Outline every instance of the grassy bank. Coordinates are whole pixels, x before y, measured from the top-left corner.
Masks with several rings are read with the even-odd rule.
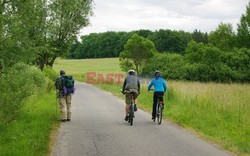
[[[1,130],[0,137],[0,155],[10,156],[17,156],[21,155],[32,156],[36,155],[37,156],[47,155],[49,153],[49,149],[50,135],[52,130],[59,126],[58,122],[56,120],[56,104],[55,106],[56,101],[54,92],[46,93],[48,92],[44,92],[37,95],[35,95],[29,98],[28,102],[25,102],[24,106],[21,111],[20,116],[18,116],[16,120],[11,122],[7,127]]]
[[[204,138],[217,143],[226,149],[231,151],[240,155],[246,155],[250,154],[250,96],[250,84],[228,84],[206,83],[192,82],[172,81],[168,81],[169,88],[165,98],[166,107],[164,114],[166,119],[171,120],[183,126],[193,130]],[[118,59],[94,59],[92,60],[58,60],[54,66],[57,71],[62,68],[67,70],[69,74],[75,75],[77,80],[83,81],[87,78],[83,74],[87,72],[110,73],[120,73],[119,64]],[[150,112],[152,108],[152,92],[147,92],[146,85],[144,85],[142,89],[141,94],[139,97],[139,107]],[[120,91],[121,85],[99,84],[97,86],[118,96],[121,97]],[[83,75],[79,77],[80,73]]]

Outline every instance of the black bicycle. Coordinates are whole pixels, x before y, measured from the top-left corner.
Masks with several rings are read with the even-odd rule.
[[[135,103],[134,97],[134,93],[129,91],[125,91],[125,95],[127,93],[129,93],[131,98],[131,103],[128,105],[130,105],[128,115],[128,124],[129,122],[132,127],[133,124],[133,120],[135,116],[134,113],[134,104],[135,106],[134,101]]]
[[[158,95],[157,100],[156,112],[156,116],[159,126],[161,124],[163,115],[164,105],[163,101],[159,100],[162,99],[163,99],[163,95]],[[155,118],[154,121],[155,123]]]
[[[156,118],[154,118],[153,122],[155,122],[155,121],[157,117],[157,119],[159,126],[162,122],[163,112],[164,108],[164,104],[163,100],[160,99],[163,99],[164,94],[160,94],[162,95],[158,95],[157,100],[156,111]],[[151,90],[153,90],[152,88]]]

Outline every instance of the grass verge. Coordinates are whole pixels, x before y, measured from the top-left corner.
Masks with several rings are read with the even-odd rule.
[[[19,155],[32,156],[34,155],[39,156],[48,155],[50,151],[49,150],[50,135],[52,131],[58,128],[60,124],[56,120],[57,115],[56,110],[56,102],[55,93],[51,92],[47,93],[43,92],[33,96],[26,102],[24,107],[22,108],[22,112],[20,116],[14,121],[13,121],[7,126],[1,130],[0,137],[0,155],[10,156],[21,156]]]

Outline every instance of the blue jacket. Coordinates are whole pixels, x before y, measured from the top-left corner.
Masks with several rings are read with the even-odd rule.
[[[148,92],[150,90],[153,85],[154,85],[154,92],[165,92],[166,91],[168,86],[167,85],[167,84],[164,79],[159,77],[160,78],[154,78],[151,82],[148,87]]]

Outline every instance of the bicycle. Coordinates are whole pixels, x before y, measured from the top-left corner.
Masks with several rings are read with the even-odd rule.
[[[164,102],[159,99],[163,99],[163,93],[162,95],[158,95],[157,99],[156,112],[156,118],[155,117],[153,121],[154,123],[156,119],[157,117],[157,119],[159,126],[162,122],[163,113],[164,107]]]
[[[135,117],[134,112],[134,107],[135,103],[134,105],[135,102],[134,97],[134,93],[129,91],[125,91],[124,94],[129,93],[131,97],[131,99],[132,99],[130,104],[128,105],[130,105],[128,115],[128,124],[129,122],[132,127],[133,124],[133,118]],[[122,90],[121,91],[122,93]]]
[[[157,100],[158,98],[157,102],[156,111],[156,116],[159,126],[162,122],[163,112],[164,108],[163,105],[163,101],[160,101],[160,99],[164,96],[162,95],[158,95]],[[155,123],[155,118],[154,121]]]

